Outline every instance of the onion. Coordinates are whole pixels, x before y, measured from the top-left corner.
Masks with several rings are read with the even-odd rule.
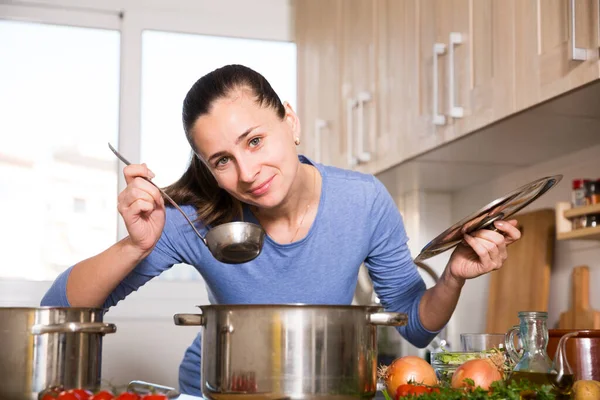
[[[470,360],[464,363],[457,368],[452,377],[451,384],[452,388],[471,387],[464,379],[471,379],[474,383],[473,389],[474,388],[480,387],[485,390],[489,390],[491,383],[495,381],[502,380],[502,374],[490,359],[477,359],[473,360]]]
[[[380,374],[385,381],[387,391],[391,396],[395,395],[398,387],[403,384],[412,383],[421,384],[429,386],[433,386],[438,383],[435,371],[431,365],[426,361],[416,356],[405,356],[396,359],[388,366],[383,368]]]

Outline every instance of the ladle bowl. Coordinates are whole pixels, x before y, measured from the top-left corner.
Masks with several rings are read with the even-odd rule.
[[[238,221],[222,224],[208,230],[204,237],[199,233],[194,224],[187,215],[167,193],[148,178],[144,178],[159,190],[169,203],[181,213],[192,228],[195,233],[208,248],[212,255],[219,261],[224,263],[233,264],[245,263],[254,259],[261,253],[264,241],[265,232],[259,225],[247,222]],[[125,158],[108,142],[109,149],[127,166],[132,164]]]

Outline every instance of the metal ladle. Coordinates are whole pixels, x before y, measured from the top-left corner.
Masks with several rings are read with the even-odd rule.
[[[144,178],[159,190],[164,197],[183,215],[196,234],[208,248],[214,257],[223,263],[234,264],[244,263],[252,260],[260,254],[263,246],[265,233],[263,229],[258,225],[247,222],[232,222],[219,225],[209,230],[204,238],[198,231],[192,222],[186,214],[163,189],[159,187],[148,178]],[[109,143],[108,145],[111,150],[121,161],[127,165],[132,164],[126,159]]]

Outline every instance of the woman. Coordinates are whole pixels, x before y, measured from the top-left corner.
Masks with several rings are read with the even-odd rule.
[[[482,230],[464,238],[467,244],[456,247],[438,284],[427,290],[412,261],[401,216],[386,188],[373,176],[316,164],[296,153],[301,131],[299,120],[289,104],[283,104],[263,76],[245,66],[229,65],[211,72],[197,81],[188,92],[183,105],[184,130],[195,155],[183,176],[166,190],[189,215],[198,215],[197,225],[201,233],[206,233],[206,227],[241,219],[261,224],[267,234],[261,255],[250,262],[233,266],[219,263],[200,242],[183,217],[174,208],[166,207],[159,191],[143,178],[153,178],[154,174],[143,164],[124,167],[127,186],[118,197],[118,208],[130,235],[100,254],[76,264],[60,275],[42,301],[42,305],[91,307],[111,307],[148,281],[173,265],[182,262],[195,266],[206,282],[211,303],[284,303],[351,304],[360,265],[365,262],[376,292],[386,310],[408,313],[410,320],[407,326],[399,328],[400,333],[415,346],[424,347],[446,325],[454,310],[465,281],[501,267],[507,255],[506,246],[521,237],[514,221],[495,223],[499,231]],[[187,350],[180,368],[180,391],[200,396],[200,337]]]

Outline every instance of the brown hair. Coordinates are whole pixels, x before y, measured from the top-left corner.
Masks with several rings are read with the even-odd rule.
[[[266,79],[259,73],[247,67],[240,65],[227,65],[211,72],[197,80],[187,94],[183,103],[182,118],[186,137],[193,151],[189,166],[179,180],[164,189],[178,204],[187,204],[195,206],[197,210],[197,219],[202,221],[206,225],[217,225],[242,218],[242,204],[228,193],[219,187],[211,172],[198,155],[198,150],[195,146],[191,131],[198,118],[210,112],[213,102],[224,97],[241,88],[247,88],[254,94],[256,102],[260,105],[273,108],[282,120],[285,116],[285,109],[280,99]]]

